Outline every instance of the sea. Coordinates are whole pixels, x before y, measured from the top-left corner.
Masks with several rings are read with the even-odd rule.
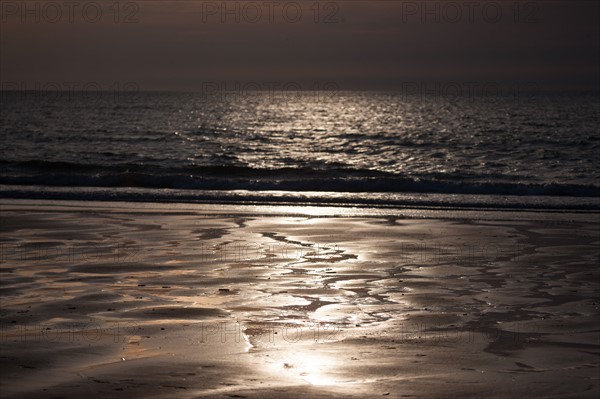
[[[350,91],[280,93],[260,91],[239,93],[169,92],[88,92],[80,94],[62,92],[2,91],[0,115],[0,198],[146,201],[151,202],[317,204],[383,207],[492,208],[563,210],[600,210],[600,98],[597,93],[513,93],[475,97],[408,94],[399,92]]]

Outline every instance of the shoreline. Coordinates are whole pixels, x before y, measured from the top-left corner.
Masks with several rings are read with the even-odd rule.
[[[0,197],[4,199],[28,199],[33,200],[127,202],[172,204],[186,203],[191,204],[233,204],[283,206],[369,207],[382,208],[491,210],[519,210],[567,212],[585,211],[600,212],[600,197],[591,195],[583,196],[555,195],[523,195],[454,193],[448,194],[425,192],[355,192],[333,191],[297,191],[233,189],[229,190],[207,190],[156,188],[114,187],[77,187],[0,185]]]
[[[101,211],[120,213],[177,214],[218,215],[247,215],[268,216],[273,215],[346,218],[357,217],[378,218],[391,217],[415,219],[514,220],[520,219],[544,221],[544,217],[560,221],[593,221],[600,222],[600,210],[576,209],[569,210],[549,209],[511,209],[495,208],[489,209],[417,207],[400,206],[372,207],[362,204],[341,204],[337,205],[323,204],[235,203],[154,202],[150,201],[87,200],[0,198],[1,210],[26,210],[30,212],[51,211],[76,211],[80,212]]]
[[[0,200],[2,251],[1,369],[3,397],[113,397],[125,393],[147,397],[274,397],[307,395],[311,397],[517,397],[595,397],[600,391],[597,356],[600,352],[598,313],[600,307],[598,213],[382,209],[323,207],[14,200]]]

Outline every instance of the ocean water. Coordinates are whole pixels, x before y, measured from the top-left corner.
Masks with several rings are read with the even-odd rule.
[[[262,200],[355,203],[487,204],[487,206],[537,204],[541,207],[597,207],[600,194],[600,132],[600,100],[596,94],[552,94],[487,96],[478,98],[405,95],[401,93],[361,92],[308,92],[298,95],[265,92],[213,94],[197,93],[96,93],[78,94],[27,92],[3,92],[0,115],[1,151],[0,194],[5,197],[98,198],[174,201]]]

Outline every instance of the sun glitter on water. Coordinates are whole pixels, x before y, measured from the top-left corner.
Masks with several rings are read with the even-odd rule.
[[[299,378],[315,386],[325,386],[338,385],[344,383],[332,377],[332,375],[338,367],[338,363],[334,358],[312,351],[303,351],[291,353],[284,357],[284,361],[281,365],[281,372],[295,378]]]

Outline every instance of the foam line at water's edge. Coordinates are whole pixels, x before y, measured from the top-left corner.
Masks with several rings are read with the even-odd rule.
[[[34,199],[96,201],[156,202],[169,203],[211,203],[238,204],[336,206],[357,206],[378,208],[395,207],[434,209],[508,209],[513,210],[596,211],[600,210],[600,197],[550,196],[535,196],[477,195],[426,193],[389,193],[383,192],[363,193],[324,191],[259,191],[237,190],[194,190],[130,188],[72,187],[23,186],[0,185],[0,198],[11,199]]]

